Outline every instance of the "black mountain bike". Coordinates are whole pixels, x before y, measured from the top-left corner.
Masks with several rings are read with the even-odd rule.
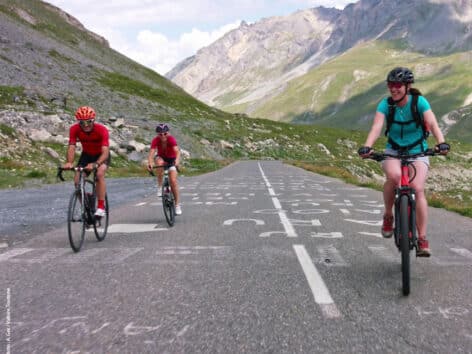
[[[395,219],[394,226],[394,237],[395,243],[401,253],[402,285],[403,295],[408,295],[410,292],[410,250],[414,249],[418,249],[418,242],[416,226],[416,205],[415,190],[410,185],[416,175],[415,167],[411,159],[416,157],[427,156],[433,156],[437,154],[434,150],[428,149],[427,151],[416,154],[409,154],[406,152],[401,152],[397,155],[373,152],[368,158],[378,161],[381,161],[389,157],[400,159],[401,163],[401,180],[400,187],[395,189],[394,215]]]
[[[166,165],[164,166],[154,166],[153,169],[163,168],[164,172],[162,188],[162,202],[164,214],[167,222],[169,226],[173,226],[175,222],[175,201],[174,197],[169,181],[168,170],[173,165]],[[151,171],[151,175],[155,175]]]
[[[83,244],[86,230],[93,227],[95,235],[98,241],[102,241],[106,238],[109,221],[109,205],[107,195],[105,195],[105,215],[102,217],[95,217],[95,212],[97,203],[96,188],[96,169],[93,169],[92,173],[88,172],[82,167],[74,167],[70,169],[65,169],[59,166],[57,175],[60,180],[65,181],[61,173],[66,170],[79,171],[79,182],[71,196],[70,199],[67,217],[69,242],[74,252],[79,252]]]

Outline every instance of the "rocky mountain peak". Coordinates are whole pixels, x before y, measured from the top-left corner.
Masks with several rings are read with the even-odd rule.
[[[426,54],[448,53],[472,49],[472,0],[361,0],[347,6],[344,10],[330,9],[321,7],[298,11],[290,15],[266,18],[252,24],[242,23],[240,27],[230,32],[209,46],[200,50],[196,55],[183,61],[165,76],[194,96],[214,106],[221,107],[244,105],[244,112],[249,114],[275,94],[284,90],[289,80],[300,76],[329,59],[337,57],[358,44],[374,40],[399,41],[412,50]]]

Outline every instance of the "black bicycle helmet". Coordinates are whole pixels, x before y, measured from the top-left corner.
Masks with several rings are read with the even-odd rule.
[[[414,83],[414,76],[412,71],[407,68],[403,67],[397,67],[390,71],[387,77],[387,82],[400,82],[406,84],[410,83]]]
[[[156,130],[157,133],[165,133],[169,131],[169,126],[165,123],[161,123],[157,125]]]

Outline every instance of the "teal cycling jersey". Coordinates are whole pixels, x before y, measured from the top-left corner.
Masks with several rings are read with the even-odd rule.
[[[426,150],[428,146],[426,139],[422,139],[424,133],[422,127],[417,125],[411,111],[412,96],[408,94],[408,103],[403,107],[396,106],[394,119],[391,126],[388,134],[389,138],[402,147],[405,147],[415,143],[417,141],[421,140],[421,142],[411,147],[408,151],[412,154],[419,153]],[[423,96],[419,96],[417,105],[418,111],[422,117],[425,111],[427,111],[431,109],[429,102]],[[387,118],[389,110],[388,103],[388,98],[384,98],[377,106],[377,112],[384,114]],[[389,140],[386,145],[386,149],[394,149]]]

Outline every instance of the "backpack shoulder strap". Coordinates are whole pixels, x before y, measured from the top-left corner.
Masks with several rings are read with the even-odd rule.
[[[419,112],[418,107],[418,99],[420,95],[414,94],[412,95],[411,110],[412,116],[416,123],[417,127],[421,126],[423,130],[423,135],[425,139],[429,136],[429,130],[425,124],[423,115]]]
[[[418,95],[412,95],[411,110],[412,116],[416,123],[417,128],[418,127],[423,124],[422,123],[423,118],[421,114],[419,113],[418,108]]]
[[[388,136],[389,131],[391,126],[394,119],[395,113],[395,103],[392,97],[389,97],[387,103],[388,101],[388,113],[386,119],[387,119],[386,124],[385,136]]]

